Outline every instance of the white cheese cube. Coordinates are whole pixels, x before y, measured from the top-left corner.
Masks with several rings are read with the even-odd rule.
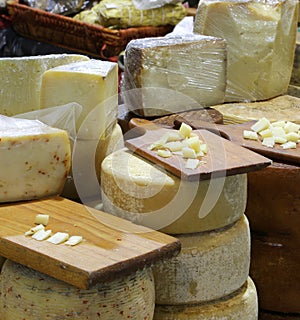
[[[243,132],[243,136],[245,139],[254,140],[258,140],[258,136],[257,132],[252,131],[248,130],[244,130]]]
[[[51,243],[54,244],[60,244],[68,240],[69,236],[69,234],[67,233],[60,232],[56,232],[56,233],[46,240],[46,241]]]
[[[264,146],[272,148],[274,147],[275,143],[274,137],[267,137],[263,139],[262,144]]]
[[[251,129],[256,132],[259,132],[266,129],[270,127],[270,121],[265,117],[263,117],[259,119],[256,123],[251,126]]]
[[[52,231],[50,230],[40,229],[42,230],[40,230],[36,232],[32,235],[32,238],[38,241],[43,241],[50,237]]]

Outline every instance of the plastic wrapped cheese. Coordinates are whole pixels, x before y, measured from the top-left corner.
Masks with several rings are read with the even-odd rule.
[[[228,46],[228,59],[227,78],[226,101],[230,102],[239,101],[254,101],[272,98],[286,92],[291,78],[294,56],[298,17],[298,0],[268,0],[264,1],[254,0],[200,0],[194,24],[194,32],[226,39]]]
[[[125,66],[122,90],[124,101],[128,108],[135,113],[145,116],[160,116],[186,110],[203,107],[224,102],[226,82],[226,42],[222,39],[192,34],[180,35],[174,34],[167,37],[162,37],[139,39],[130,41],[126,47],[125,56]]]

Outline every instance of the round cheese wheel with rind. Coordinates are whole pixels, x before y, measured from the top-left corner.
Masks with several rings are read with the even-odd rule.
[[[249,276],[246,283],[239,289],[232,294],[217,300],[207,303],[191,305],[156,305],[153,320],[258,320],[258,304],[257,293],[255,285],[251,278]]]
[[[167,261],[162,261],[153,266],[153,271],[155,282],[156,300],[156,304],[165,304],[170,305],[200,303],[218,299],[232,293],[244,284],[249,274],[250,256],[250,230],[247,218],[244,216],[228,228],[208,232],[180,235],[176,235],[181,242],[182,248],[178,256],[172,258]]]
[[[1,320],[15,320],[24,319],[28,320],[47,319],[57,319],[61,320],[68,319],[85,320],[89,319],[93,320],[100,319],[110,320],[115,319],[133,319],[138,320],[145,319],[152,320],[154,311],[154,284],[151,269],[147,268],[143,269],[123,278],[116,278],[110,282],[100,283],[88,290],[80,289],[53,278],[17,263],[7,260],[3,265],[0,282],[0,300]]]
[[[102,161],[101,180],[102,199],[105,211],[142,225],[170,234],[181,234],[208,231],[228,226],[236,221],[244,214],[247,196],[247,174],[242,174],[208,180],[196,181],[185,181],[171,174],[124,148],[109,155]],[[205,211],[204,215],[200,216],[201,210]]]

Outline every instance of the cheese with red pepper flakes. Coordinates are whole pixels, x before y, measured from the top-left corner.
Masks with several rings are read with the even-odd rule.
[[[0,115],[0,162],[1,166],[0,175],[0,202],[9,202],[34,199],[60,194],[62,190],[67,176],[70,169],[71,159],[71,154],[70,141],[66,131],[48,126],[39,121],[6,117]]]

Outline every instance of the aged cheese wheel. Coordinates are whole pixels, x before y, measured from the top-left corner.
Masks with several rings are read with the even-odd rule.
[[[258,305],[256,288],[254,283],[250,277],[248,277],[246,283],[239,289],[230,295],[214,301],[202,304],[188,305],[156,305],[155,307],[154,320],[258,320]]]
[[[247,218],[244,216],[234,224],[227,228],[209,232],[180,235],[177,236],[183,246],[178,256],[167,261],[163,261],[153,266],[153,272],[155,281],[156,299],[156,304],[165,304],[169,305],[186,304],[205,302],[220,298],[232,293],[243,285],[247,278],[249,273],[250,255],[250,232]]]
[[[101,180],[102,198],[105,211],[140,224],[171,234],[179,234],[212,230],[226,226],[238,220],[244,213],[247,195],[247,175],[243,174],[208,180],[190,182],[182,180],[156,167],[151,163],[134,154],[127,149],[122,149],[111,154],[102,161]]]
[[[123,278],[117,278],[110,282],[98,284],[89,290],[82,290],[48,276],[19,264],[7,260],[3,266],[0,281],[0,300],[1,320],[15,320],[24,319],[28,320],[47,319],[71,319],[86,320],[105,319],[109,320],[116,319],[133,319],[137,320],[146,319],[152,320],[154,311],[154,285],[152,273],[150,269],[144,269]]]

